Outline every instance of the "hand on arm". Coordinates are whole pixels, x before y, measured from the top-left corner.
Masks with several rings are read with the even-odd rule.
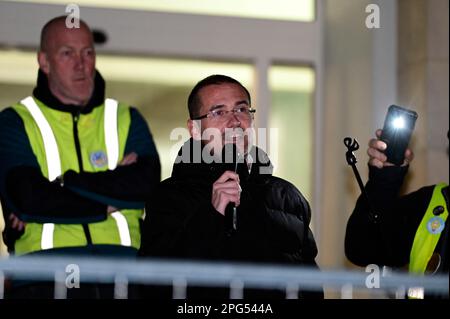
[[[140,209],[144,207],[145,202],[158,184],[161,177],[160,172],[161,170],[159,158],[154,142],[147,124],[145,120],[136,109],[130,107],[131,123],[124,151],[125,156],[119,165],[113,170],[108,170],[101,172],[87,172],[77,173],[73,171],[67,171],[64,177],[66,186],[79,195],[86,197],[104,204],[120,208]]]
[[[100,172],[86,172],[78,173],[74,171],[67,171],[64,175],[65,187],[80,195],[102,203],[120,208],[128,208],[132,209],[143,208],[145,201],[150,195],[159,181],[160,175],[159,161],[153,159],[148,157],[143,157],[130,153],[125,156],[123,161],[113,170],[108,170]]]
[[[130,153],[125,155],[123,159],[118,163],[118,166],[125,166],[130,165],[136,163],[138,159],[138,155],[134,152],[132,152]]]
[[[11,228],[20,232],[21,231],[25,229],[26,223],[22,221],[13,213],[12,212],[9,216],[9,223]]]

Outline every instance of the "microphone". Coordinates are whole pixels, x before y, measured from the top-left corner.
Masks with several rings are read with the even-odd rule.
[[[224,144],[222,155],[223,162],[227,164],[232,164],[232,169],[236,174],[238,171],[238,164],[243,161],[244,158],[234,143]],[[227,234],[230,235],[237,230],[237,208],[235,202],[230,202],[227,206],[225,210],[225,222]]]

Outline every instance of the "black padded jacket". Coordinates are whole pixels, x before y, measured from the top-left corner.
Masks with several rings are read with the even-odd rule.
[[[145,220],[141,254],[147,256],[216,261],[233,261],[257,263],[286,264],[299,264],[316,267],[315,258],[317,254],[317,247],[312,233],[309,227],[311,214],[308,202],[296,187],[285,180],[272,176],[270,162],[266,154],[257,148],[252,148],[252,157],[258,159],[252,164],[250,173],[245,163],[239,164],[238,171],[242,189],[240,205],[237,209],[237,230],[230,235],[227,231],[224,216],[215,210],[211,203],[212,184],[227,170],[233,170],[230,164],[181,162],[174,165],[172,176],[161,183],[159,189],[146,207],[147,216]],[[192,148],[194,143],[192,139],[185,143],[179,154],[188,147]],[[192,296],[212,296],[205,293]],[[262,294],[262,296],[275,296],[276,294]],[[280,292],[279,296],[284,298],[284,292]],[[214,296],[221,296],[216,290]],[[323,296],[321,292],[315,296]]]

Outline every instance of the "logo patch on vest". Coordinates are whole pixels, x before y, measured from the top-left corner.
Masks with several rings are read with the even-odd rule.
[[[108,164],[107,155],[102,151],[95,151],[97,152],[92,152],[90,155],[90,161],[93,166],[97,168],[101,168],[107,165]]]
[[[427,230],[432,234],[437,234],[441,233],[444,228],[445,224],[444,220],[440,217],[437,217],[437,216],[430,219],[427,224]]]

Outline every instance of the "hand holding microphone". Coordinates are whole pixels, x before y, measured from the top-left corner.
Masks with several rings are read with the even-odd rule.
[[[225,171],[213,185],[212,194],[212,204],[217,211],[223,215],[225,215],[225,209],[229,203],[233,203],[238,207],[240,203],[240,191],[241,189],[239,185],[239,175],[231,171]]]
[[[233,165],[232,168],[234,172],[230,170],[226,170],[213,185],[212,196],[212,204],[218,212],[225,216],[226,222],[227,231],[233,231],[237,229],[237,208],[240,204],[240,196],[242,189],[241,189],[239,176],[237,173],[238,162],[242,160],[236,147],[234,144],[225,144],[223,151],[223,159],[224,163]]]

